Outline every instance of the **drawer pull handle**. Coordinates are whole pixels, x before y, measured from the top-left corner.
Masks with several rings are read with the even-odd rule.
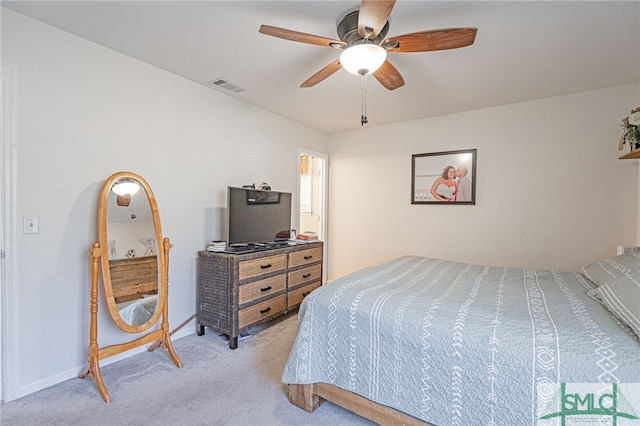
[[[309,273],[306,273],[308,274],[305,274],[301,277],[304,278],[308,278],[313,274]]]
[[[304,256],[304,260],[308,260],[313,258],[313,255],[307,255],[309,256]]]
[[[272,289],[272,286],[268,286],[266,287],[262,288],[259,290],[263,292],[268,291]]]
[[[264,314],[268,312],[271,311],[271,307],[268,307],[259,311],[261,312],[259,313]]]
[[[266,269],[272,267],[272,265],[271,264],[267,264],[265,265],[261,265],[260,268],[262,269]]]
[[[303,298],[309,295],[311,292],[309,291],[310,292],[305,292],[302,294]]]

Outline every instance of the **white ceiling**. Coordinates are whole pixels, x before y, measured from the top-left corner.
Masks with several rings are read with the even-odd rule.
[[[433,52],[389,54],[389,60],[403,75],[406,85],[394,91],[385,90],[373,77],[367,81],[367,113],[370,127],[632,83],[640,83],[640,1],[570,1],[566,2],[546,1],[408,1],[398,0],[391,15],[388,36],[432,29],[459,27],[478,27],[475,45],[459,49]],[[208,82],[221,76],[246,90],[238,94],[222,91],[228,95],[328,133],[360,128],[362,78],[341,70],[315,87],[302,89],[300,83],[339,57],[340,50],[293,42],[260,34],[257,30],[262,23],[336,39],[336,25],[345,13],[357,9],[359,1],[3,1],[1,5],[218,91]]]

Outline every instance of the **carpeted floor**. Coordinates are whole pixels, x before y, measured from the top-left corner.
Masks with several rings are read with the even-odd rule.
[[[241,341],[237,350],[230,350],[227,345],[217,334],[207,329],[204,336],[191,335],[174,341],[174,347],[184,365],[182,369],[177,369],[164,350],[157,349],[153,352],[145,352],[100,368],[112,401],[109,405],[102,401],[93,378],[73,379],[0,406],[0,424],[9,426],[30,425],[103,425],[107,426],[134,425],[371,425],[372,423],[329,402],[325,402],[313,413],[309,414],[289,403],[280,376],[297,332],[297,315],[293,313],[251,331],[251,337]]]

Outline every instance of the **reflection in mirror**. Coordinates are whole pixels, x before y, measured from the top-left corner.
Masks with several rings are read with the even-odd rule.
[[[109,265],[114,301],[121,319],[131,326],[143,325],[151,319],[156,309],[158,293],[158,272],[157,243],[153,215],[148,196],[139,183],[130,178],[124,178],[114,182],[109,195],[107,211],[107,230]]]

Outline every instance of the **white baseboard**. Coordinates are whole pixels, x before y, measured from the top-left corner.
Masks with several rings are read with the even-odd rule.
[[[88,366],[88,362],[82,365],[37,381],[19,387],[13,395],[12,399],[5,401],[6,402],[20,398],[47,388],[63,382],[67,380],[77,378],[78,374],[84,371]],[[116,355],[100,361],[100,366],[102,367],[146,351],[149,345],[144,345]],[[185,327],[175,333],[170,339],[174,341],[195,333],[195,329],[193,326]],[[90,378],[85,378],[88,380],[94,380]]]

